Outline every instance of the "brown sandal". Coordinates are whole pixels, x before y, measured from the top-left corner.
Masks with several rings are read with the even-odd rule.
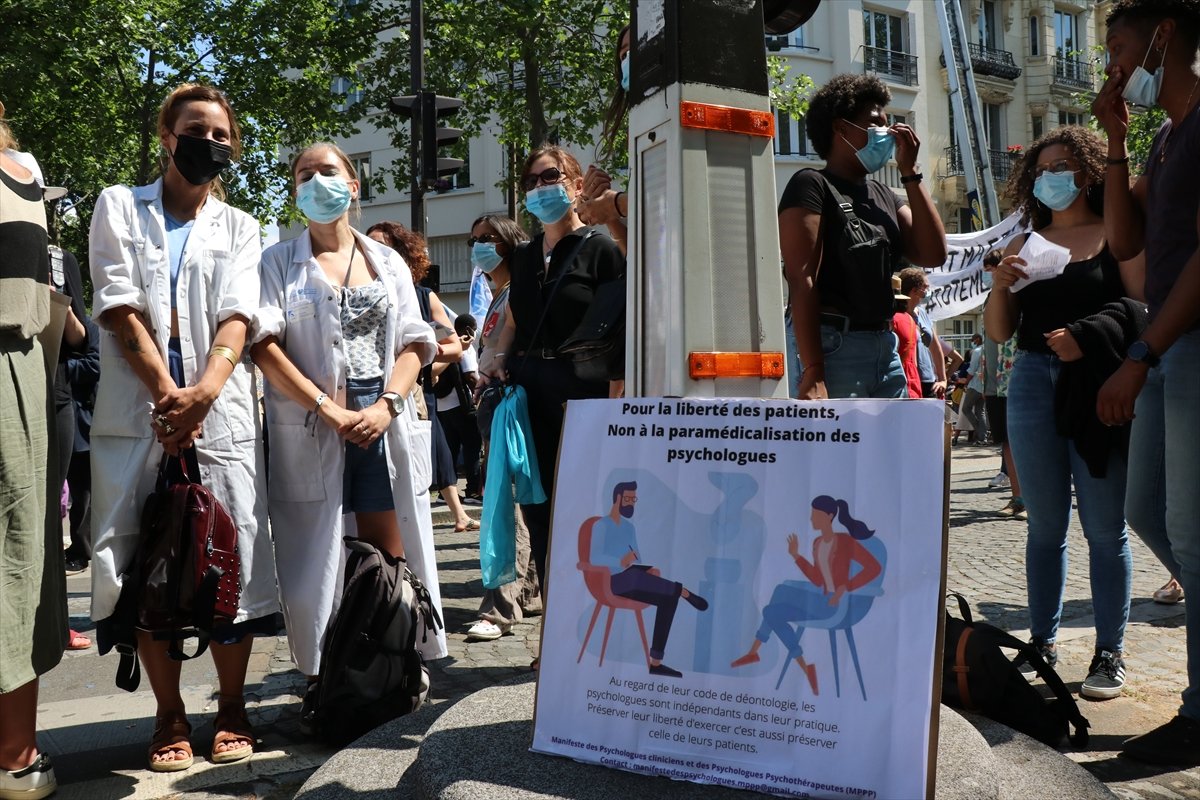
[[[155,719],[155,730],[148,752],[149,770],[157,772],[170,772],[186,770],[193,765],[193,755],[189,737],[192,730],[184,712],[173,711],[157,715]],[[155,755],[166,755],[175,752],[187,753],[185,759],[155,760]]]
[[[215,733],[210,760],[216,764],[230,763],[244,759],[253,754],[256,739],[248,719],[243,698],[219,696],[217,713],[214,723]],[[237,743],[239,741],[247,742],[241,746],[219,751],[218,746]]]

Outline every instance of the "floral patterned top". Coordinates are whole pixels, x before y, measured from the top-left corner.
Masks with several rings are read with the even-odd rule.
[[[998,397],[1006,397],[1008,384],[1013,365],[1019,356],[1016,346],[1016,339],[1015,335],[999,345],[998,363],[996,367],[996,393]]]

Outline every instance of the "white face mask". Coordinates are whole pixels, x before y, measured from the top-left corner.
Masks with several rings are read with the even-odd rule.
[[[1144,57],[1142,64],[1137,67],[1127,80],[1122,96],[1128,102],[1148,108],[1155,106],[1162,85],[1164,70],[1162,62],[1152,75],[1144,67],[1146,61],[1153,46],[1154,39],[1160,29],[1156,27],[1155,33]],[[1165,64],[1166,49],[1164,45],[1162,59]]]

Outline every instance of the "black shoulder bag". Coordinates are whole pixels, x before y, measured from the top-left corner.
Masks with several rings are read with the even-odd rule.
[[[893,265],[890,240],[880,228],[859,218],[854,211],[852,202],[836,188],[826,176],[818,171],[826,185],[833,204],[827,203],[823,221],[823,228],[827,233],[834,224],[840,229],[835,253],[841,268],[845,296],[837,298],[840,302],[839,311],[854,322],[869,324],[892,319],[894,302],[891,280]]]

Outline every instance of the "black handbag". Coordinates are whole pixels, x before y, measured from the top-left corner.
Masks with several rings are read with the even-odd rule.
[[[626,282],[623,276],[617,279],[600,285],[595,292],[591,303],[579,326],[558,349],[559,355],[571,359],[576,376],[583,381],[598,382],[623,379],[624,375],[626,291]]]

